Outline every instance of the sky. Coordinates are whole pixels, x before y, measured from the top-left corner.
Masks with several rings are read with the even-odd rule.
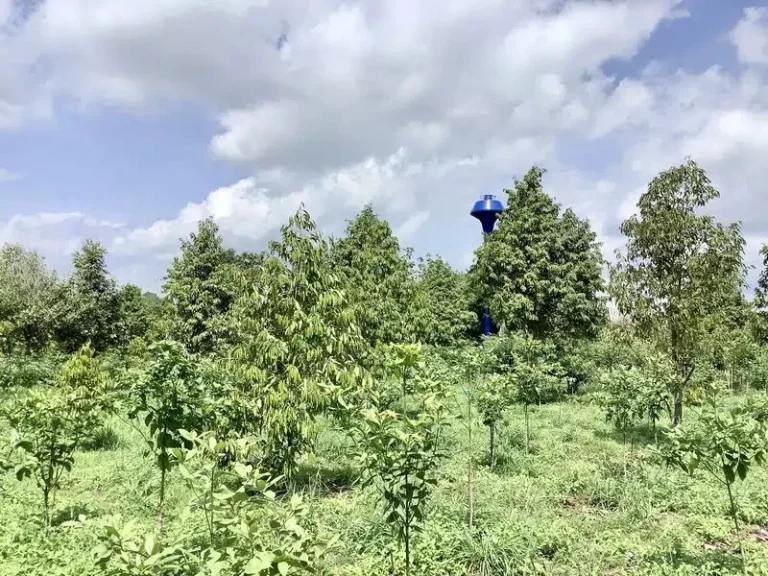
[[[758,250],[768,237],[768,9],[758,0],[221,0],[0,0],[0,244],[17,241],[43,255],[51,266],[66,275],[72,253],[88,238],[99,239],[109,251],[108,264],[119,281],[158,291],[169,263],[200,219],[213,216],[229,246],[259,251],[302,203],[326,233],[338,235],[361,208],[370,202],[417,255],[440,254],[458,269],[466,269],[481,238],[480,226],[467,213],[483,193],[500,196],[534,164],[546,168],[545,189],[592,223],[608,259],[624,243],[618,228],[656,173],[691,157],[707,171],[722,197],[709,208],[723,222],[742,221],[749,263],[758,267]]]

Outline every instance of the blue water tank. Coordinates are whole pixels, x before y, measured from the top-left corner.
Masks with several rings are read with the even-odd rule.
[[[481,222],[482,227],[484,234],[489,234],[493,231],[497,217],[503,210],[503,205],[499,200],[495,199],[494,195],[487,194],[475,203],[470,214]]]

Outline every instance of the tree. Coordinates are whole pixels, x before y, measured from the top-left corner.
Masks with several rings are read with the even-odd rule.
[[[181,343],[166,340],[153,343],[148,350],[149,359],[146,371],[135,381],[129,398],[133,403],[129,410],[129,416],[143,423],[149,433],[145,440],[150,451],[154,456],[161,475],[158,514],[159,534],[163,532],[165,496],[167,473],[177,462],[173,457],[173,450],[185,446],[185,439],[179,434],[179,430],[202,430],[204,393],[200,381],[197,377],[195,363]]]
[[[641,334],[651,339],[674,363],[676,372],[674,395],[674,424],[679,424],[683,417],[683,396],[703,351],[707,322],[722,312],[743,285],[745,269],[742,261],[744,246],[739,224],[724,226],[708,215],[700,214],[700,210],[711,200],[719,196],[703,170],[694,162],[690,160],[683,164],[669,169],[656,176],[638,202],[639,214],[631,217],[622,224],[621,231],[628,238],[624,253],[617,251],[616,264],[611,270],[611,290],[620,312],[630,318]]]
[[[741,540],[738,507],[733,488],[735,481],[745,479],[752,464],[763,464],[766,456],[766,431],[764,425],[755,421],[747,409],[743,407],[732,408],[727,414],[719,411],[714,399],[710,399],[694,427],[677,427],[667,433],[667,442],[662,449],[662,454],[668,465],[677,467],[692,475],[698,469],[703,469],[713,477],[725,488],[729,504],[729,513],[734,524],[744,574],[748,574],[746,560]]]
[[[16,468],[16,475],[19,480],[33,476],[42,493],[45,524],[49,526],[51,500],[59,486],[63,473],[72,469],[76,449],[92,430],[100,425],[103,412],[107,405],[106,375],[93,355],[93,349],[83,347],[61,368],[53,387],[19,393],[4,409],[4,415],[12,428],[15,440],[14,447],[21,458]]]
[[[495,232],[487,237],[475,255],[475,261],[470,272],[473,294],[489,307],[492,318],[499,325],[504,324],[510,330],[525,331],[540,339],[559,337],[567,338],[595,337],[605,322],[606,308],[601,293],[604,289],[601,271],[603,261],[596,237],[587,220],[581,220],[569,209],[562,213],[559,205],[542,189],[543,170],[534,166],[507,194],[507,203],[499,217]]]
[[[126,344],[136,338],[145,336],[149,328],[150,322],[150,318],[146,300],[138,286],[131,284],[127,284],[119,291],[118,296],[119,311],[121,327],[121,335],[122,343]]]
[[[409,575],[411,564],[412,533],[423,529],[426,504],[437,481],[435,477],[437,465],[446,455],[440,446],[441,433],[445,423],[445,389],[444,384],[422,377],[421,347],[411,345],[396,345],[388,350],[392,353],[387,365],[392,381],[400,385],[402,393],[399,411],[372,407],[363,411],[356,423],[354,431],[362,448],[358,458],[363,470],[363,487],[374,485],[379,489],[386,514],[386,520],[394,529],[398,541],[405,545],[405,575]],[[411,410],[414,399],[419,406],[414,415]]]
[[[302,208],[282,227],[280,240],[270,243],[268,254],[255,278],[242,272],[240,294],[229,318],[238,343],[234,350],[234,377],[242,381],[235,389],[249,391],[249,396],[239,395],[240,401],[248,401],[251,414],[252,433],[259,437],[263,445],[264,464],[270,472],[281,472],[288,476],[295,470],[296,458],[311,444],[310,427],[315,416],[335,402],[345,391],[357,389],[361,375],[361,366],[368,351],[357,324],[354,311],[342,289],[344,285],[331,259],[329,243],[317,230],[308,213]]]
[[[105,260],[106,251],[98,241],[87,240],[79,251],[73,255],[74,272],[68,283],[66,291],[66,313],[57,335],[59,341],[66,351],[73,352],[90,342],[95,352],[101,352],[118,343],[120,336],[120,308],[118,292],[115,281],[108,273]]]
[[[225,267],[235,262],[234,251],[225,248],[217,225],[211,217],[200,222],[197,232],[190,235],[190,239],[182,241],[180,256],[175,258],[167,274],[163,289],[166,295],[171,317],[171,335],[186,346],[190,352],[208,354],[213,352],[223,339],[227,339],[225,316],[235,299],[234,289],[227,281]]]
[[[415,318],[414,322],[418,331],[418,339],[427,344],[442,346],[456,346],[463,340],[476,324],[475,314],[470,311],[470,303],[465,275],[454,271],[449,264],[439,257],[428,257],[420,261],[418,271],[419,277],[416,290],[416,300],[414,304]]]
[[[768,244],[764,244],[761,248],[760,252],[763,262],[762,266],[755,290],[753,304],[758,316],[755,329],[756,335],[762,344],[768,344]]]
[[[350,300],[354,303],[363,335],[370,344],[395,343],[413,340],[413,332],[410,320],[412,312],[415,287],[412,265],[408,257],[401,254],[399,241],[393,234],[388,222],[379,218],[369,204],[348,225],[345,237],[333,244],[333,260],[345,279]]]
[[[55,274],[47,269],[44,261],[37,253],[25,250],[18,244],[3,246],[0,252],[0,349],[9,352],[19,347],[25,352],[29,353],[41,351],[48,343],[59,320],[61,312],[59,283]]]

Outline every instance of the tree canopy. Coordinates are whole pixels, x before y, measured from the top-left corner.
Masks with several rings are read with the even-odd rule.
[[[544,191],[542,183],[543,170],[534,167],[507,192],[507,204],[499,217],[495,232],[487,237],[482,246],[477,249],[471,275],[473,294],[481,303],[489,307],[494,322],[511,330],[525,331],[539,338],[561,337],[593,337],[605,323],[606,309],[603,296],[604,284],[601,273],[603,261],[596,237],[587,220],[581,220],[569,208],[562,213],[559,205]]]
[[[216,223],[210,218],[200,222],[197,232],[181,242],[181,254],[175,258],[167,274],[164,289],[171,319],[170,326],[171,336],[185,345],[191,353],[210,353],[215,349],[219,340],[225,336],[225,316],[235,298],[233,287],[227,282],[226,267],[234,263],[236,258],[233,250],[225,248]]]
[[[683,393],[703,352],[707,322],[714,315],[722,314],[743,286],[745,273],[743,261],[744,241],[738,223],[723,225],[700,210],[719,195],[703,169],[691,160],[660,173],[653,179],[637,204],[639,213],[628,218],[620,228],[627,239],[626,250],[616,254],[616,263],[611,272],[611,290],[621,313],[629,317],[641,333],[653,341],[657,347],[671,358],[677,370],[674,421],[678,423],[682,421]]]
[[[349,296],[355,307],[363,335],[371,344],[411,341],[414,337],[411,322],[415,288],[412,264],[409,253],[403,254],[388,222],[378,217],[369,204],[348,225],[345,236],[333,244],[332,257],[339,271],[343,275]]]

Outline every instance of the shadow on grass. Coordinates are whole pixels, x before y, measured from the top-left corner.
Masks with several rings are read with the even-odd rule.
[[[595,430],[594,433],[597,438],[612,440],[620,444],[624,444],[628,447],[639,447],[658,444],[656,442],[661,440],[661,432],[658,426],[654,429],[650,424],[645,423],[641,424],[637,424],[624,431],[618,429],[604,430]]]
[[[55,511],[51,517],[51,526],[60,526],[66,522],[75,521],[81,516],[89,518],[97,517],[102,514],[102,511],[87,504],[75,504]]]
[[[356,466],[346,463],[308,462],[301,464],[291,479],[292,490],[303,490],[323,495],[336,494],[350,490],[360,478],[360,472]]]
[[[699,554],[691,554],[679,551],[653,554],[645,557],[637,562],[638,566],[645,568],[657,568],[662,570],[671,567],[676,570],[683,567],[695,568],[695,574],[705,575],[734,574],[742,573],[742,565],[738,550],[729,551],[717,549],[718,550],[706,550]]]

